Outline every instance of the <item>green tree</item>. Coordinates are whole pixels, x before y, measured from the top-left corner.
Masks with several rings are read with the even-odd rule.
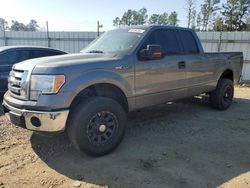
[[[117,27],[121,26],[121,25],[125,26],[138,25],[143,25],[147,23],[151,24],[170,25],[177,26],[178,21],[178,16],[177,12],[173,12],[169,15],[165,12],[162,14],[152,14],[148,20],[148,18],[147,9],[143,8],[137,11],[129,9],[126,11],[124,13],[122,17],[116,17],[113,21],[113,25]]]
[[[121,19],[121,25],[125,25],[129,26],[132,25],[132,21],[133,17],[132,14],[132,10],[130,9],[124,13]]]
[[[237,26],[237,30],[240,31],[245,30],[247,28],[247,24],[246,24],[248,17],[250,13],[250,0],[239,0],[239,12],[237,18],[237,23],[236,21]]]
[[[113,21],[113,26],[118,27],[120,27],[121,23],[121,21],[119,17],[116,17]]]
[[[202,28],[204,30],[208,30],[208,25],[213,21],[213,17],[214,17],[216,13],[220,8],[219,6],[220,0],[204,0],[204,2],[201,6],[201,12]]]
[[[246,31],[250,31],[250,15],[246,20]]]
[[[10,30],[13,31],[26,31],[26,26],[24,24],[17,21],[12,20],[11,23],[12,21],[11,27],[10,25]]]
[[[150,24],[159,24],[159,16],[161,15],[157,14],[152,14],[149,19],[148,22]]]
[[[169,18],[168,13],[164,12],[164,13],[159,15],[159,17],[158,24],[163,25],[168,25],[169,23]]]
[[[151,17],[149,19],[148,23],[151,24],[167,25],[168,25],[169,21],[168,19],[168,15],[165,11],[163,14],[155,14],[151,15]]]
[[[179,22],[178,17],[178,15],[176,11],[172,12],[168,17],[168,24],[172,26],[178,26],[177,22],[178,23]]]
[[[187,12],[188,25],[187,25],[189,29],[192,25],[192,24],[194,17],[193,19],[193,14],[195,10],[195,6],[196,0],[185,0],[186,3],[185,8],[185,9]]]
[[[219,16],[214,20],[213,25],[213,31],[227,31],[226,27],[223,22],[223,19]]]
[[[191,16],[191,27],[194,31],[196,28],[196,14],[197,14],[196,10],[193,10]]]
[[[0,19],[0,31],[2,31],[8,29],[8,23],[5,19],[1,18]]]
[[[26,25],[20,22],[12,20],[12,23],[10,29],[12,31],[37,31],[39,27],[40,26],[36,23],[38,22],[32,19],[31,21],[30,19],[30,23]]]
[[[26,26],[26,30],[29,31],[37,31],[39,27],[39,26],[37,22],[38,21],[36,21],[32,19],[31,21],[30,19],[30,23],[27,25]]]
[[[147,9],[143,8],[137,11],[130,9],[124,12],[123,16],[121,18],[117,17],[113,20],[113,25],[116,26],[124,25],[128,26],[135,25],[144,25],[147,21],[148,16],[147,13]]]
[[[226,27],[227,27],[227,30],[232,31],[241,31],[246,29],[247,27],[246,23],[248,15],[249,15],[250,7],[250,0],[227,0],[227,2],[223,4],[223,8],[222,12],[221,12],[224,18]]]
[[[227,0],[227,2],[222,5],[223,8],[221,12],[224,17],[225,21],[225,25],[226,25],[228,31],[232,31],[236,30],[237,15],[238,9],[237,11],[238,7],[238,0]]]
[[[197,16],[196,21],[196,30],[199,31],[201,30],[202,21],[201,17],[201,13],[200,12]]]
[[[147,10],[146,8],[143,8],[138,11],[135,11],[134,14],[136,15],[135,20],[136,21],[135,24],[138,25],[144,25],[147,21],[148,17]]]

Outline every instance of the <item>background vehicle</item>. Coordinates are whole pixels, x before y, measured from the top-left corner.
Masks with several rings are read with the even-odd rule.
[[[99,156],[111,152],[121,141],[126,128],[126,114],[131,111],[142,108],[205,93],[210,93],[211,105],[218,110],[225,110],[231,105],[234,93],[234,88],[233,84],[239,82],[243,63],[243,56],[242,52],[226,53],[205,53],[197,36],[192,30],[178,27],[156,26],[138,26],[113,30],[105,33],[91,44],[79,54],[75,54],[31,60],[14,65],[10,75],[10,86],[4,97],[3,108],[6,115],[11,122],[22,127],[35,131],[52,132],[67,131],[71,142],[76,148],[89,154]]]
[[[13,64],[29,59],[41,57],[59,55],[65,54],[67,53],[56,49],[42,47],[24,46],[8,46],[6,47],[0,47],[0,93],[3,93],[7,91],[8,80],[9,72],[10,72],[13,65]]]

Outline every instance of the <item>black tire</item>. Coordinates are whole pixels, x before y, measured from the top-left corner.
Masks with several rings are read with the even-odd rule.
[[[229,108],[233,100],[234,94],[234,87],[233,82],[229,79],[220,79],[218,82],[216,89],[212,92],[211,91],[210,98],[210,102],[212,107],[218,110],[225,110]]]
[[[109,98],[101,97],[93,97],[80,102],[73,110],[70,115],[67,124],[67,130],[70,141],[75,148],[89,155],[96,156],[101,156],[111,152],[119,145],[124,135],[126,127],[126,114],[124,110],[121,105],[117,102]]]

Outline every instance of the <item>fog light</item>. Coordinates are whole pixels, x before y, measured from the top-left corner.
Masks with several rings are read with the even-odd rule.
[[[32,117],[30,120],[32,125],[36,127],[40,127],[41,126],[41,122],[40,122],[39,118],[35,117]]]

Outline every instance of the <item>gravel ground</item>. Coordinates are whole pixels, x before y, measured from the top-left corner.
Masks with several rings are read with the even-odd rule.
[[[15,187],[46,187],[50,188],[57,187],[102,187],[127,188],[140,187],[144,188],[151,187],[191,188],[210,187],[235,187],[250,188],[250,182],[250,87],[237,87],[234,102],[228,111],[217,111],[210,108],[206,97],[198,97],[179,102],[154,107],[129,114],[128,127],[125,137],[121,145],[111,154],[98,158],[92,158],[75,151],[69,143],[65,134],[55,135],[51,137],[44,137],[14,126],[7,122],[1,111],[0,116],[0,188]]]

